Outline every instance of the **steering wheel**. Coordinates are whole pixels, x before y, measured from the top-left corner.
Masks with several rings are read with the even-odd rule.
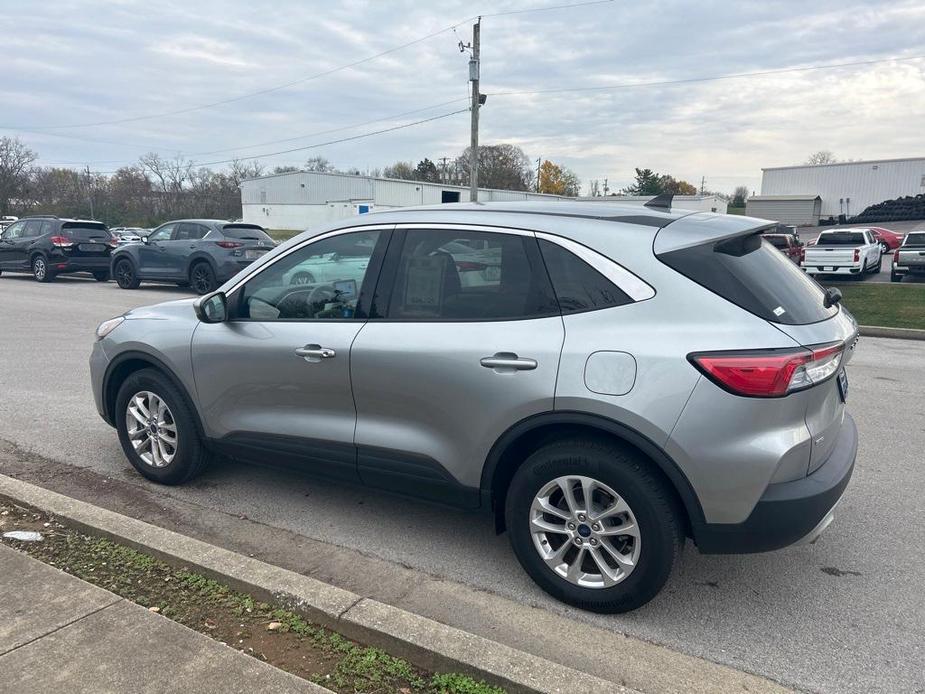
[[[328,285],[322,284],[312,288],[307,298],[307,303],[311,306],[320,303],[322,305],[336,298],[338,294],[333,285],[327,284]]]

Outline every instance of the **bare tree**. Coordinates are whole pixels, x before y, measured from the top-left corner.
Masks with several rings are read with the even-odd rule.
[[[599,179],[593,179],[589,181],[589,192],[590,196],[595,197],[601,196],[601,185]]]
[[[4,137],[0,139],[0,214],[9,214],[12,200],[22,193],[28,181],[28,169],[37,158],[37,154],[17,138]]]
[[[810,155],[805,164],[812,165],[820,165],[836,163],[837,160],[832,152],[828,150],[820,150]]]
[[[479,146],[479,183],[480,187],[510,190],[529,190],[533,188],[534,174],[532,164],[520,147],[510,144]],[[466,149],[456,160],[456,167],[459,172],[461,185],[468,185],[470,165],[470,148]]]
[[[319,155],[320,156],[314,156],[307,159],[304,168],[304,170],[312,172],[335,172],[336,170],[335,166],[328,160],[324,157]]]
[[[243,180],[257,178],[263,175],[264,171],[264,167],[258,160],[250,161],[234,160],[229,167],[229,175],[236,189]]]
[[[749,194],[748,186],[738,186],[734,189],[730,206],[737,207],[744,207]]]
[[[399,161],[392,165],[384,167],[382,173],[383,177],[388,178],[407,180],[414,180],[415,170],[414,166],[412,162]]]

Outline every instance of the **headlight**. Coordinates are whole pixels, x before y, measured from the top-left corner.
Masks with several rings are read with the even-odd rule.
[[[96,330],[96,336],[98,340],[103,339],[122,323],[126,319],[122,316],[121,316],[107,320],[100,324]]]

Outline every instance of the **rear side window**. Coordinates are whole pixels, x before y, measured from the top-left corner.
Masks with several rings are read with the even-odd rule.
[[[272,241],[271,237],[261,228],[257,226],[225,226],[222,231],[223,235],[228,238],[240,240]]]
[[[388,318],[418,320],[471,321],[514,320],[559,314],[559,309],[534,239],[517,235],[474,231],[424,230],[408,230],[402,249],[388,313]]]
[[[198,240],[203,238],[209,231],[205,226],[193,223],[182,223],[179,226],[174,236],[174,240]]]
[[[832,246],[841,245],[856,246],[865,245],[867,241],[863,233],[857,232],[830,232],[821,234],[817,242],[817,246]]]
[[[569,251],[554,243],[541,239],[539,244],[562,314],[568,314],[612,307],[632,303],[632,299],[598,271]]]
[[[660,260],[680,273],[729,301],[758,316],[772,322],[791,325],[807,324],[827,319],[837,313],[837,307],[824,308],[824,290],[796,265],[769,243],[763,242],[760,233],[719,242],[703,244],[662,254]]]

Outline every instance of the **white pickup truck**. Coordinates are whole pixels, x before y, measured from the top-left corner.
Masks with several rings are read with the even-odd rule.
[[[925,229],[909,232],[905,237],[901,246],[894,251],[891,272],[891,282],[901,282],[903,277],[907,275],[914,275],[925,278]]]
[[[823,231],[814,245],[806,246],[801,266],[807,273],[815,275],[857,275],[861,277],[868,273],[874,274],[880,272],[882,264],[882,249],[869,229],[861,228],[848,228]]]

